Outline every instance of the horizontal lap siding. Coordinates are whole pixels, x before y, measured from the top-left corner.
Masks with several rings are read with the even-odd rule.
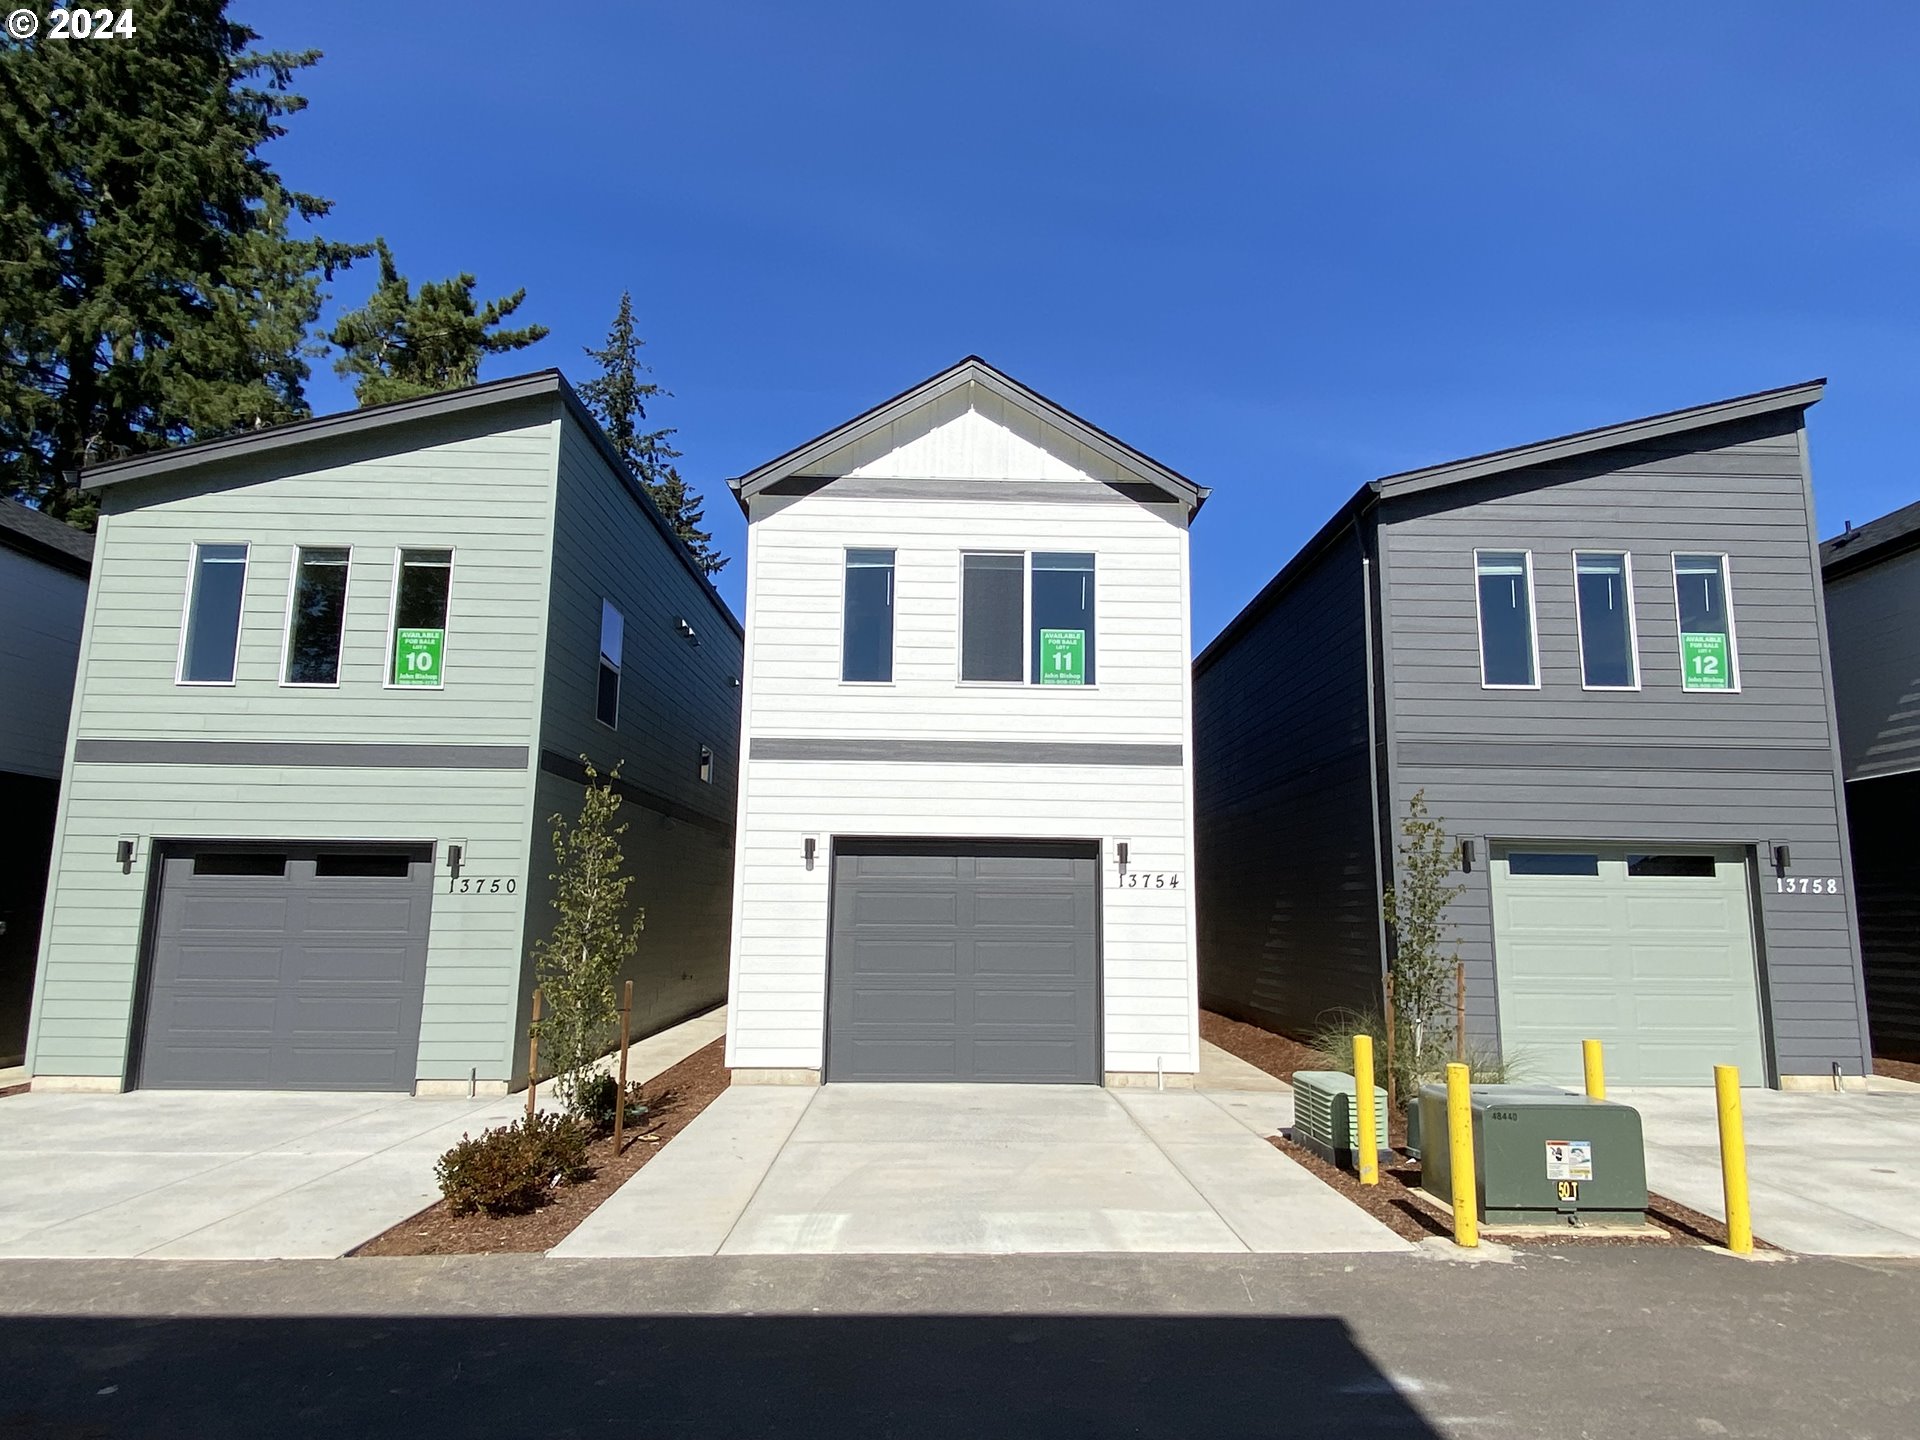
[[[1797,415],[1705,428],[1685,443],[1604,452],[1581,462],[1522,471],[1383,502],[1379,512],[1385,571],[1390,721],[1399,753],[1444,742],[1517,743],[1509,766],[1399,762],[1391,793],[1396,818],[1419,789],[1454,835],[1492,839],[1693,843],[1790,844],[1794,877],[1839,879],[1842,895],[1778,894],[1771,869],[1762,867],[1758,911],[1779,1073],[1825,1073],[1834,1059],[1856,1073],[1863,1063],[1859,965],[1853,933],[1828,694]],[[1641,691],[1587,692],[1581,684],[1572,570],[1574,549],[1631,551]],[[1540,690],[1489,691],[1480,687],[1473,550],[1529,549],[1533,555]],[[1741,693],[1712,694],[1681,691],[1672,552],[1727,553]],[[1470,1029],[1484,1040],[1497,1038],[1490,900],[1484,862],[1453,909],[1469,980]],[[1789,752],[1778,769],[1725,770],[1687,764],[1687,750],[1700,747]],[[1637,745],[1645,759],[1602,770],[1579,768],[1579,745]]]
[[[558,422],[553,401],[444,418],[237,462],[208,475],[132,482],[105,492],[72,729],[78,738],[533,745],[542,658]],[[439,848],[418,1068],[420,1079],[505,1079],[511,1072],[532,811],[531,769],[505,771],[70,763],[43,935],[31,1064],[39,1074],[121,1075],[136,982],[150,840],[158,837],[433,841]],[[247,542],[250,548],[235,685],[191,688],[174,684],[192,542]],[[295,546],[352,545],[339,687],[289,689],[278,684]],[[442,690],[384,688],[395,551],[401,547],[455,549]],[[464,875],[515,880],[515,894],[459,897],[444,892],[446,842],[465,841]],[[112,858],[120,835],[138,836],[134,872],[123,876]]]
[[[1859,920],[1870,1029],[1875,1055],[1920,1062],[1920,851],[1914,844],[1913,825],[1920,812],[1920,771],[1849,783],[1846,791],[1858,896]]]
[[[4,724],[0,724],[0,771],[56,779],[61,773],[88,580],[0,544],[0,645],[0,694],[4,694]]]
[[[604,774],[618,764],[624,781],[713,822],[713,829],[673,818],[631,796],[623,803],[627,872],[636,878],[629,895],[646,910],[646,934],[625,978],[635,979],[635,1035],[649,1033],[725,1000],[733,828],[736,823],[742,642],[717,594],[682,563],[674,548],[585,433],[569,421],[562,433],[541,746],[570,758],[586,753]],[[551,870],[550,814],[577,815],[583,790],[578,783],[542,774],[536,831],[536,894],[528,915],[528,943],[550,932],[554,917],[544,876]],[[622,678],[617,730],[600,724],[596,712],[602,600],[611,601],[624,616]],[[713,779],[700,780],[697,760],[703,744],[714,754]],[[697,646],[680,631],[683,619],[696,630]]]
[[[1832,649],[1835,695],[1846,776],[1853,780],[1920,770],[1920,552],[1919,548],[1826,584],[1825,595]]]
[[[1193,881],[1186,831],[1185,773],[1176,768],[879,765],[754,761],[749,766],[740,873],[729,1062],[736,1066],[818,1068],[822,1061],[832,836],[1130,839],[1130,870],[1179,872],[1180,890],[1119,890],[1110,842],[1102,849],[1102,885],[1106,1070],[1191,1070],[1193,999],[1187,892]],[[812,834],[821,840],[812,872],[805,867],[802,840]]]
[[[1273,1030],[1306,1035],[1329,1010],[1381,1004],[1378,904],[1368,746],[1364,575],[1357,546],[1350,535],[1337,543],[1195,678],[1195,774],[1198,841],[1201,992],[1204,1005]]]

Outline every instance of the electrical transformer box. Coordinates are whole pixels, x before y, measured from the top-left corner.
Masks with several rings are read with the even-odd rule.
[[[1480,1219],[1487,1224],[1576,1224],[1636,1226],[1644,1224],[1647,1196],[1641,1118],[1632,1107],[1553,1087],[1513,1085],[1470,1086],[1472,1122]],[[1428,1083],[1417,1095],[1423,1190],[1444,1200],[1451,1201],[1450,1144],[1445,1086]]]

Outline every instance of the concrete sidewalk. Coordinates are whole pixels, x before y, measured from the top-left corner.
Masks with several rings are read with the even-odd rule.
[[[1741,1091],[1753,1222],[1756,1234],[1786,1248],[1810,1254],[1920,1257],[1920,1092],[1862,1093],[1783,1092],[1751,1087]],[[1611,1090],[1608,1097],[1636,1107],[1643,1118],[1649,1188],[1703,1212],[1725,1219],[1715,1100],[1712,1088],[1632,1088]]]
[[[919,1253],[1251,1252],[1406,1251],[1406,1244],[1260,1138],[1290,1105],[1290,1092],[1111,1091],[1089,1086],[843,1085],[812,1089],[737,1086],[721,1097],[553,1251],[555,1257]]]
[[[438,1199],[433,1162],[462,1136],[524,1115],[525,1094],[473,1100],[348,1093],[136,1091],[122,1095],[31,1093],[0,1099],[0,1256],[231,1259],[338,1257]],[[672,1028],[631,1048],[629,1078],[649,1079],[724,1033],[725,1008]]]

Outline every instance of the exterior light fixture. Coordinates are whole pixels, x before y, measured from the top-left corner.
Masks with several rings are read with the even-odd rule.
[[[116,861],[120,866],[123,874],[130,873],[133,861],[134,843],[131,839],[123,838],[116,842]]]
[[[1778,875],[1784,876],[1790,868],[1791,862],[1791,855],[1790,846],[1785,843],[1775,843],[1772,847],[1772,857],[1775,870]]]
[[[1129,859],[1129,842],[1125,840],[1117,840],[1115,846],[1117,865],[1119,871],[1124,874],[1127,868]]]
[[[456,843],[447,845],[447,856],[450,875],[456,879],[459,875],[463,859],[464,849],[463,845]]]
[[[811,872],[814,868],[817,841],[814,836],[806,836],[803,841],[803,855],[806,869]]]
[[[1474,841],[1470,839],[1462,839],[1459,844],[1460,866],[1463,873],[1471,873],[1473,868],[1475,849]]]

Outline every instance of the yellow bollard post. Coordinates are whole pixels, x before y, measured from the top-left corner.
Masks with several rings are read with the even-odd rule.
[[[1738,1067],[1730,1065],[1715,1065],[1714,1071],[1729,1251],[1737,1255],[1752,1254],[1753,1245]]]
[[[1478,1247],[1476,1170],[1473,1145],[1469,1069],[1466,1064],[1455,1062],[1447,1065],[1447,1101],[1451,1190],[1456,1244],[1466,1248]]]
[[[1604,1100],[1606,1096],[1603,1061],[1603,1043],[1596,1039],[1587,1039],[1582,1041],[1585,1079],[1585,1091],[1588,1097],[1597,1100]]]
[[[1376,1142],[1378,1120],[1375,1101],[1373,1044],[1371,1035],[1357,1034],[1353,1037],[1354,1075],[1356,1086],[1357,1118],[1356,1156],[1359,1178],[1363,1185],[1378,1185],[1378,1148]]]

